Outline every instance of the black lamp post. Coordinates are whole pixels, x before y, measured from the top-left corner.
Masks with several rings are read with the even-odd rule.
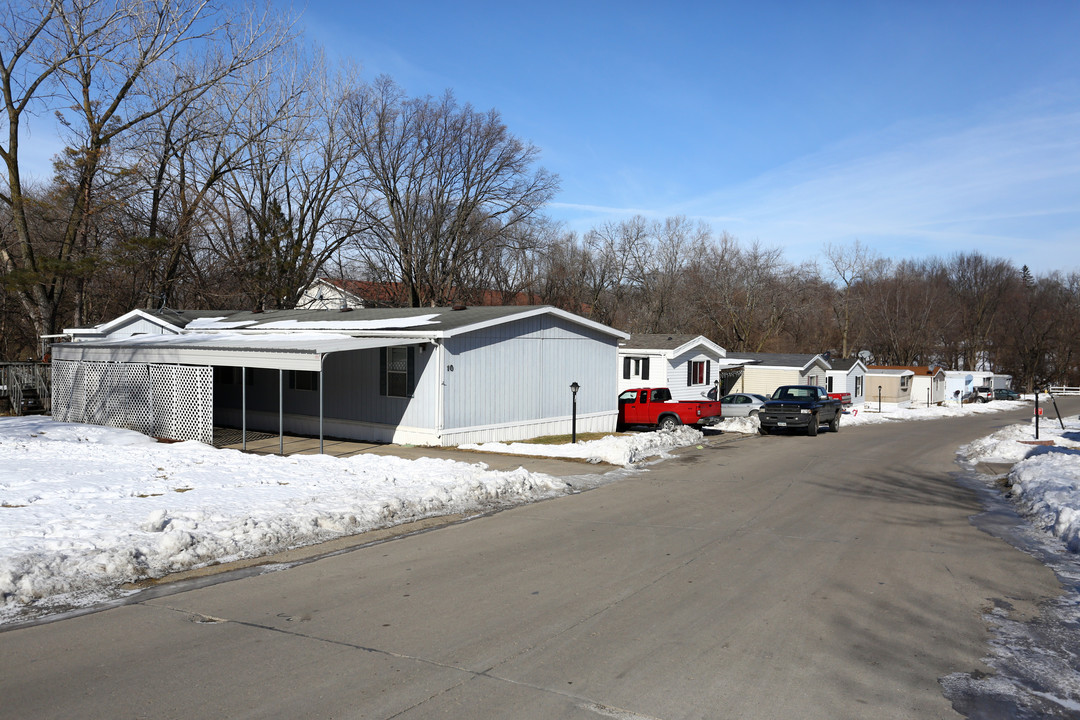
[[[882,408],[882,387],[883,386],[879,385],[878,390],[878,403],[879,407],[878,410],[880,415]]]
[[[572,443],[576,445],[576,410],[577,406],[576,401],[576,397],[581,385],[574,381],[570,386],[572,393]]]

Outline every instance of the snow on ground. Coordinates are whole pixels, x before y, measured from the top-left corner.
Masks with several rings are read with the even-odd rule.
[[[1064,429],[1058,421],[1044,416],[1039,422],[1039,441],[1053,443],[1049,445],[1036,445],[1034,420],[1004,428],[989,436],[973,442],[960,451],[971,462],[1014,463],[1008,477],[1012,494],[1021,512],[1037,527],[1061,539],[1071,552],[1080,552],[1080,420],[1071,418],[1064,421]]]
[[[664,457],[669,450],[699,443],[704,437],[701,431],[682,425],[673,432],[650,432],[607,436],[596,440],[584,441],[574,444],[569,443],[557,445],[519,442],[508,443],[494,442],[479,444],[464,444],[458,447],[465,449],[496,453],[533,456],[585,459],[594,462],[605,462],[616,465],[633,465],[647,458],[657,456]],[[756,432],[756,428],[745,432]]]
[[[479,511],[501,503],[521,503],[574,491],[564,480],[520,469],[510,472],[488,470],[486,465],[425,458],[414,460],[372,455],[337,458],[326,456],[259,456],[192,443],[161,444],[136,432],[96,426],[60,423],[44,417],[0,418],[0,622],[13,621],[32,603],[39,607],[89,604],[104,599],[126,582],[235,559],[261,556],[285,549],[432,516]]]

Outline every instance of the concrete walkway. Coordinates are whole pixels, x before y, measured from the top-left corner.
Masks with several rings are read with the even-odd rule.
[[[467,463],[483,463],[491,469],[508,471],[523,467],[529,470],[559,477],[602,474],[618,467],[605,463],[589,463],[583,460],[498,454],[447,447],[437,447],[384,444],[362,441],[323,438],[323,454],[344,458],[359,454],[389,455],[407,459],[428,458],[440,458]],[[312,455],[320,453],[320,439],[286,434],[279,439],[279,434],[248,430],[247,434],[246,451],[253,454],[272,455],[283,451],[285,455]],[[243,450],[244,446],[241,431],[233,428],[214,428],[214,447]]]

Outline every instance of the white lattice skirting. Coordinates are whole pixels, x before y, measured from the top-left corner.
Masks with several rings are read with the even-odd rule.
[[[195,440],[209,444],[213,442],[213,367],[135,363],[54,360],[52,364],[53,379],[53,418],[59,421],[95,424],[135,430],[154,437],[177,440]]]

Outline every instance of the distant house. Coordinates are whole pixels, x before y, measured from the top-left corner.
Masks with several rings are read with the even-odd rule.
[[[896,368],[870,365],[866,374],[867,391],[866,396],[866,403],[872,405],[879,402],[895,407],[907,407],[911,405],[914,371],[908,368]]]
[[[943,371],[945,379],[945,399],[952,401],[959,401],[976,387],[993,387],[994,375],[988,371],[957,371],[948,370]]]
[[[862,405],[865,398],[865,378],[867,367],[860,359],[829,359],[830,368],[826,373],[826,391],[830,393],[848,393],[851,398],[851,404],[855,406]]]
[[[550,306],[497,307],[306,310],[225,313],[193,319],[169,334],[116,336],[53,345],[53,416],[58,420],[128,427],[158,437],[212,442],[214,426],[423,445],[455,445],[467,442],[519,439],[570,432],[573,400],[569,385],[577,382],[577,428],[579,432],[613,430],[617,419],[616,362],[617,342],[627,334]]]
[[[947,399],[946,384],[946,371],[940,366],[874,366],[880,368],[898,370],[912,370],[910,401],[913,406],[920,406],[939,405]]]
[[[723,371],[740,365],[727,362],[725,349],[701,335],[679,334],[636,334],[620,341],[618,351],[618,393],[630,388],[647,387],[669,387],[674,400],[702,399],[720,378]]]
[[[728,362],[741,361],[745,363],[742,374],[732,387],[723,392],[743,392],[770,395],[778,386],[801,384],[825,387],[827,374],[831,367],[830,363],[821,354],[736,353],[728,356]]]

